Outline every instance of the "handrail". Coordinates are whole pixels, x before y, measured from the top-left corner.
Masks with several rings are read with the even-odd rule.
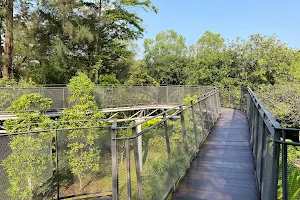
[[[300,146],[300,142],[291,141],[293,142],[288,141],[289,137],[289,133],[299,133],[300,129],[292,128],[283,128],[257,97],[255,93],[249,88],[247,89],[250,101],[247,101],[247,113],[251,137],[251,143],[253,154],[256,178],[260,196],[262,200],[277,199],[278,185],[279,181],[283,200],[288,200],[290,193],[296,191],[290,191],[291,189],[290,184],[295,184],[289,182],[290,173],[288,170],[294,164],[289,161],[289,150],[288,146]],[[295,198],[299,199],[299,195]]]
[[[265,107],[257,97],[253,91],[249,88],[247,88],[250,95],[255,103],[255,104],[257,108],[257,109],[261,110],[263,114],[261,114],[262,118],[268,117],[267,118],[271,123],[275,129],[280,129],[281,127],[280,125],[272,115],[272,114],[269,113]]]

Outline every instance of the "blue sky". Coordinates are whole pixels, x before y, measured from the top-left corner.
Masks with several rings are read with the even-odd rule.
[[[239,36],[246,39],[249,35],[256,33],[260,33],[264,35],[269,35],[276,34],[280,39],[291,47],[300,48],[300,0],[209,0],[152,0],[153,3],[159,10],[158,14],[142,12],[139,13],[144,20],[144,26],[146,30],[143,38],[154,38],[157,33],[170,29],[172,29],[181,34],[186,38],[188,45],[195,43],[206,30],[221,34],[224,38],[232,40]],[[136,41],[142,52],[143,39]]]

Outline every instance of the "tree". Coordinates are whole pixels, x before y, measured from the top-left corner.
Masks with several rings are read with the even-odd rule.
[[[0,4],[0,69],[2,69],[3,61],[3,54],[4,50],[3,45],[4,44],[2,38],[4,31],[3,21],[4,19],[4,1],[1,1]]]
[[[13,77],[13,32],[13,16],[14,4],[14,0],[5,0],[4,6],[5,10],[4,14],[5,24],[5,36],[4,59],[2,71],[3,76],[7,76],[11,75]]]
[[[172,30],[167,30],[169,31],[159,33],[154,40],[150,39],[146,39],[144,42],[145,54],[144,59],[145,67],[148,71],[150,76],[157,80],[161,84],[172,84],[176,85],[181,84],[185,84],[186,80],[186,77],[183,71],[187,64],[186,63],[187,47],[185,43],[185,38]]]
[[[293,76],[294,72],[299,70],[292,71],[292,61],[296,54],[295,50],[289,48],[276,37],[275,35],[271,36],[263,36],[259,34],[255,34],[250,36],[248,41],[237,39],[237,41],[231,43],[228,50],[232,61],[230,70],[232,70],[231,74],[238,78],[242,84],[246,84],[250,86],[256,86],[262,84],[272,84],[278,83],[284,81],[291,81]]]
[[[119,79],[124,79],[131,61],[134,57],[134,53],[128,48],[132,41],[142,36],[144,29],[142,26],[142,20],[132,8],[137,8],[156,12],[156,8],[152,5],[150,0],[144,1],[127,0],[117,1],[104,0],[100,1],[66,1],[39,1],[38,5],[29,1],[24,1],[20,10],[15,15],[15,44],[14,59],[17,69],[18,76],[32,77],[35,82],[40,83],[65,83],[79,71],[85,71],[91,78],[99,83],[101,74],[108,74],[115,73]],[[99,62],[101,67],[96,67]]]
[[[87,174],[92,173],[92,174],[100,171],[100,148],[95,144],[100,135],[98,126],[104,125],[101,119],[104,116],[98,111],[93,94],[94,86],[92,82],[88,77],[88,76],[82,73],[78,73],[78,75],[72,78],[68,86],[71,95],[69,100],[72,107],[64,110],[60,122],[62,127],[72,128],[67,134],[67,145],[68,149],[66,154],[71,172],[79,178],[79,189],[82,193],[84,187],[83,182]],[[81,129],[83,128],[89,128],[87,129]]]
[[[116,74],[104,74],[106,75],[101,75],[100,78],[100,84],[104,86],[119,86],[121,85],[120,81],[116,78]]]
[[[188,74],[189,74],[187,82],[193,85],[210,85],[217,84],[223,82],[227,82],[223,79],[228,78],[229,69],[228,71],[229,63],[228,55],[226,53],[226,49],[225,40],[220,34],[216,34],[209,31],[206,31],[202,37],[197,41],[196,45],[192,46],[191,53],[192,59],[191,57],[191,62],[190,67],[186,68]]]
[[[7,192],[12,199],[33,199],[34,195],[36,195],[37,189],[44,185],[51,176],[52,166],[51,164],[52,160],[50,152],[51,146],[50,146],[52,138],[50,132],[43,131],[39,132],[39,130],[45,130],[49,129],[51,120],[50,118],[44,115],[45,111],[50,108],[52,101],[46,98],[42,98],[39,94],[25,94],[13,103],[10,109],[16,115],[17,119],[10,119],[5,121],[4,126],[6,131],[11,134],[14,133],[29,131],[33,131],[37,133],[31,133],[9,136],[9,145],[12,151],[1,163],[8,175],[10,186],[7,191]]]
[[[160,84],[153,78],[145,72],[140,71],[136,71],[132,73],[131,73],[128,79],[126,80],[125,84],[128,85],[151,85],[156,86]]]

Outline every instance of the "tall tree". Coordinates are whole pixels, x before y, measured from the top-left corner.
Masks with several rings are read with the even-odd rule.
[[[2,67],[3,61],[2,63],[3,55],[3,50],[4,52],[3,43],[4,45],[2,38],[4,31],[3,21],[4,19],[4,1],[2,1],[4,0],[0,1],[0,69],[2,69]]]
[[[150,39],[146,39],[144,43],[145,53],[144,61],[146,69],[149,71],[149,75],[157,80],[161,84],[185,84],[186,78],[184,73],[184,69],[186,65],[187,47],[185,43],[185,38],[172,30],[167,30],[169,31],[159,33],[154,40]]]
[[[2,71],[3,76],[7,76],[6,77],[10,75],[13,77],[13,16],[14,4],[14,0],[5,0],[5,5],[4,3],[5,11],[4,17],[5,19],[5,40],[4,55],[4,59]]]
[[[38,5],[25,0],[22,4],[24,9],[19,9],[15,16],[15,42],[14,61],[17,66],[17,75],[32,77],[35,82],[40,83],[67,83],[70,78],[75,75],[77,71],[83,71],[90,75],[88,76],[96,81],[100,81],[100,74],[110,74],[115,73],[117,77],[124,80],[130,64],[134,57],[133,52],[128,48],[132,41],[142,36],[144,29],[142,25],[143,20],[138,15],[135,8],[153,11],[157,9],[152,5],[150,0],[142,1],[131,0],[113,1],[109,0],[89,1],[51,0],[49,1],[41,1]]]

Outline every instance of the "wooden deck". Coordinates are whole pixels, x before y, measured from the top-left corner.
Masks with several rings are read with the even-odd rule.
[[[250,139],[248,123],[246,116],[241,112],[236,110],[224,108],[223,107],[221,116],[195,159],[190,168],[172,199],[177,200],[205,200],[258,200],[258,195],[254,172],[252,155],[249,143]]]

